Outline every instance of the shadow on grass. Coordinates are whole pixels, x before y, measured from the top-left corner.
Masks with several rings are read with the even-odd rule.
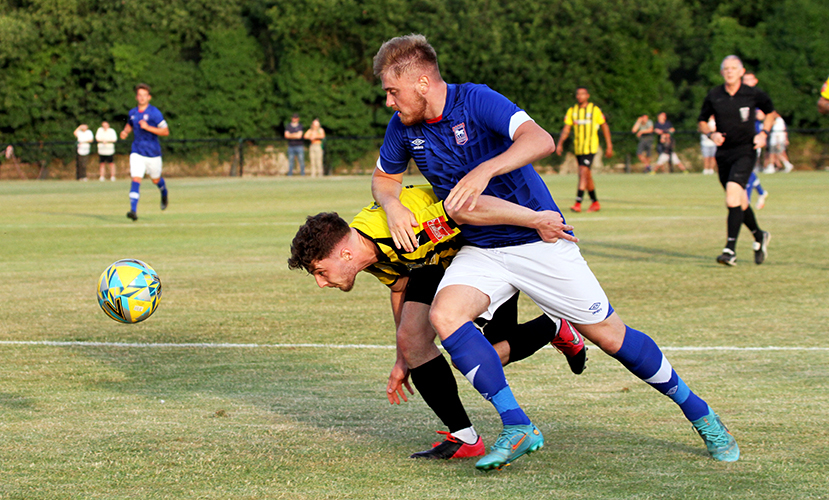
[[[32,399],[24,395],[9,393],[0,393],[0,408],[7,410],[16,410],[33,409],[35,406]]]
[[[596,256],[613,260],[638,261],[653,261],[655,257],[665,261],[672,260],[679,260],[704,263],[713,262],[713,258],[707,255],[693,254],[672,251],[659,248],[628,244],[592,240],[589,242],[580,242],[579,245],[585,257]]]
[[[233,418],[233,408],[221,405],[253,406],[274,417],[274,424],[282,424],[286,420],[319,430],[321,434],[336,432],[360,441],[367,440],[399,458],[429,447],[441,437],[431,432],[443,427],[417,394],[402,406],[389,406],[384,394],[385,381],[376,371],[366,371],[367,363],[382,364],[386,360],[372,354],[349,351],[321,355],[306,349],[275,350],[269,355],[246,350],[100,348],[84,349],[82,353],[122,372],[127,379],[115,382],[108,380],[88,382],[90,391],[104,390],[135,395],[149,399],[183,400],[189,405],[201,398],[205,399],[204,416]],[[567,460],[570,455],[630,455],[642,457],[671,455],[676,453],[708,458],[702,442],[697,446],[649,437],[634,432],[620,432],[589,422],[589,415],[567,416],[536,412],[535,418],[546,437],[549,459]],[[471,418],[489,447],[500,430],[497,414],[483,401],[467,401]],[[467,391],[462,391],[462,398],[468,399]]]
[[[38,212],[39,215],[56,216],[75,217],[92,219],[109,222],[113,219],[112,215],[95,214],[87,213],[76,213],[62,212],[58,213],[54,212]]]

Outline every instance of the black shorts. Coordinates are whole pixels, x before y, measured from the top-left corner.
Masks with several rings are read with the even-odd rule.
[[[445,272],[441,265],[431,265],[413,269],[409,276],[404,302],[416,302],[431,305],[440,282]],[[491,320],[487,321],[480,318],[474,322],[483,329],[484,335],[490,343],[494,344],[500,341],[505,340],[513,333],[518,322],[518,305],[519,292],[515,294],[495,311]]]
[[[592,164],[595,154],[591,154],[587,155],[576,155],[577,162],[580,167],[583,166],[590,168]]]
[[[99,155],[99,162],[102,163],[113,163],[114,161],[114,155]]]
[[[431,305],[440,282],[445,272],[444,268],[440,265],[429,265],[413,269],[410,273],[405,295],[404,302],[416,302]]]
[[[735,182],[745,189],[752,172],[755,164],[756,154],[752,146],[727,149],[718,148],[716,154],[716,159],[719,171],[719,178],[721,183],[724,188],[728,182]]]

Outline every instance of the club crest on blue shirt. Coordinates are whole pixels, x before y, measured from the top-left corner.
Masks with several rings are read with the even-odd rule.
[[[453,127],[452,128],[454,134],[456,142],[459,146],[465,144],[468,140],[468,136],[465,127],[465,123],[462,123]]]

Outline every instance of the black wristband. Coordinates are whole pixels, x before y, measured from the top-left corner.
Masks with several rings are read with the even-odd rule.
[[[710,139],[712,134],[716,132],[714,131],[710,132],[705,135]]]
[[[765,136],[770,136],[770,131],[768,131],[764,129],[762,129],[761,132],[763,132],[767,135]]]

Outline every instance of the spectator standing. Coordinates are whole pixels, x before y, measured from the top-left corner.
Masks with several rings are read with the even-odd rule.
[[[311,177],[320,177],[324,175],[323,164],[323,148],[322,144],[325,137],[325,132],[320,123],[319,119],[315,118],[312,122],[311,127],[304,133],[304,139],[310,141],[309,152],[309,158],[311,171],[310,173]]]
[[[86,124],[81,124],[74,130],[74,135],[77,139],[76,177],[77,180],[87,181],[87,165],[91,148],[91,144],[94,140],[93,134]]]
[[[651,168],[650,163],[650,158],[654,137],[654,124],[647,114],[643,114],[636,121],[631,130],[639,140],[636,153],[639,160],[644,165],[644,172],[649,172]]]
[[[303,128],[300,122],[299,114],[294,113],[289,124],[285,128],[284,136],[288,141],[288,176],[293,176],[293,168],[295,160],[299,163],[300,171],[300,175],[304,176],[304,171],[305,167],[304,156]]]
[[[786,123],[784,119],[778,115],[775,119],[769,138],[768,155],[767,165],[763,173],[774,173],[782,170],[785,174],[791,172],[794,168],[787,155],[787,147],[789,143]]]
[[[720,181],[725,191],[726,204],[728,209],[727,224],[727,242],[722,254],[716,258],[718,263],[729,266],[736,266],[736,243],[742,223],[748,227],[755,239],[753,246],[756,264],[762,264],[766,259],[770,233],[761,230],[748,200],[746,188],[755,160],[755,149],[764,147],[773,122],[774,106],[769,96],[759,88],[743,85],[741,80],[745,70],[741,60],[736,55],[729,55],[721,62],[721,73],[725,83],[711,89],[705,99],[698,120],[699,131],[713,140],[718,147],[716,156]],[[755,133],[754,112],[758,108],[767,115],[760,133]],[[713,114],[718,127],[716,131],[708,129],[708,120]]]
[[[563,145],[570,133],[571,129],[574,129],[574,146],[579,172],[579,177],[576,201],[570,209],[574,212],[581,212],[581,207],[584,191],[587,190],[592,202],[587,212],[594,212],[600,210],[600,205],[596,195],[594,182],[592,177],[591,166],[598,149],[598,130],[600,126],[606,142],[606,157],[611,158],[613,154],[610,131],[603,114],[599,107],[589,101],[590,95],[587,87],[578,87],[576,91],[577,104],[568,109],[564,120],[565,124],[560,135],[556,153],[560,156],[563,152]]]
[[[675,129],[670,121],[667,120],[666,112],[662,112],[657,115],[657,122],[654,126],[655,132],[658,137],[657,150],[658,156],[656,164],[651,172],[654,174],[664,165],[669,164],[676,166],[684,173],[688,173],[684,165],[683,165],[675,151],[675,140],[673,136]],[[672,171],[669,168],[668,172]]]
[[[715,155],[716,157],[717,146],[706,134],[700,134],[701,151],[703,158],[703,175],[714,175],[717,165]],[[716,122],[713,116],[708,121],[709,130],[716,131]]]
[[[100,127],[96,130],[95,138],[97,145],[100,165],[99,172],[99,181],[105,181],[106,166],[108,163],[110,170],[110,180],[115,182],[116,178],[114,159],[115,145],[118,139],[116,131],[111,127],[107,121],[103,121]]]

